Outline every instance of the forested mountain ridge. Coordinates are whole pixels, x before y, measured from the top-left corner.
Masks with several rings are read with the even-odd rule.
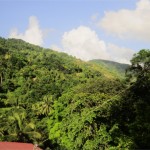
[[[85,84],[91,80],[94,80],[100,78],[104,78],[115,79],[115,76],[106,71],[102,70],[98,67],[75,58],[64,53],[59,53],[55,51],[30,44],[25,42],[21,40],[13,39],[8,39],[0,38],[0,105],[1,109],[0,110],[1,115],[0,116],[1,121],[0,124],[0,128],[1,140],[8,141],[16,141],[31,142],[38,141],[41,145],[42,141],[48,140],[48,132],[49,131],[45,132],[38,131],[42,129],[47,130],[47,118],[50,111],[50,107],[53,103],[53,100],[57,100],[63,93],[67,93],[70,89],[76,87],[74,86]]]
[[[86,150],[121,149],[150,148],[149,140],[150,140],[149,134],[150,130],[149,126],[150,120],[149,116],[150,101],[149,103],[150,93],[150,82],[149,78],[150,64],[150,50],[142,50],[134,56],[131,62],[132,64],[128,70],[126,81],[122,80],[118,78],[104,67],[84,62],[66,54],[47,49],[27,43],[21,40],[0,38],[0,141],[13,141],[33,143],[36,142],[42,149],[67,150]]]
[[[95,64],[97,64],[106,68],[108,69],[106,70],[108,70],[113,74],[115,74],[119,77],[124,77],[125,75],[126,69],[129,68],[129,64],[124,64],[112,61],[99,59],[95,59],[88,61]]]
[[[4,47],[5,49],[9,49],[10,52],[17,52],[17,51],[22,53],[26,57],[30,55],[31,52],[33,56],[33,57],[37,57],[39,52],[39,54],[43,55],[43,58],[47,56],[45,55],[52,55],[52,56],[51,56],[54,60],[48,59],[50,60],[46,61],[52,64],[54,62],[55,58],[56,57],[57,59],[57,63],[58,65],[60,60],[60,66],[62,62],[63,64],[61,65],[67,64],[68,66],[70,62],[71,63],[73,63],[77,66],[79,65],[85,68],[85,67],[90,69],[94,68],[93,70],[103,71],[103,69],[101,70],[97,67],[93,65],[90,63],[86,63],[80,60],[66,54],[61,52],[57,52],[53,50],[49,49],[47,49],[37,46],[33,45],[23,41],[24,40],[10,39],[6,40],[3,38],[1,38],[0,41],[1,47]],[[105,76],[109,76],[113,78],[115,77],[110,73],[106,71],[103,73],[104,72],[100,73],[103,74]],[[53,58],[53,55],[56,55],[54,58]],[[41,55],[41,60],[42,58],[42,56]],[[40,58],[40,57],[38,58],[39,60]],[[53,62],[49,62],[52,61],[54,61]],[[72,68],[74,67],[73,65]],[[36,54],[37,56],[35,56]],[[70,65],[71,66],[72,64]]]

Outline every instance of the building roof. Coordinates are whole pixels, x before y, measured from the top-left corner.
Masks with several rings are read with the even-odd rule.
[[[43,150],[38,147],[30,143],[25,143],[11,142],[0,142],[0,150]]]

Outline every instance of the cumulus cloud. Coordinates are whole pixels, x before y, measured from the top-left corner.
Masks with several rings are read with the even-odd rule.
[[[111,60],[122,63],[129,64],[132,57],[135,52],[131,49],[123,47],[120,47],[114,44],[110,43],[108,43],[107,46],[107,52],[108,52],[110,56],[110,60]]]
[[[106,51],[106,46],[104,41],[100,40],[95,32],[89,28],[85,26],[79,26],[79,27],[68,32],[65,32],[62,38],[62,44],[65,52],[69,53],[69,54],[77,57],[78,58],[82,58],[80,59],[87,60],[97,58],[101,58],[108,59],[109,57]]]
[[[10,33],[9,38],[12,38],[21,39],[27,42],[37,45],[42,45],[43,43],[43,39],[46,33],[45,34],[45,30],[42,30],[39,25],[38,19],[34,16],[30,16],[29,20],[29,24],[28,27],[24,33],[19,33],[17,29],[12,29]]]
[[[107,11],[102,19],[97,23],[99,27],[101,27],[108,33],[116,36],[120,38],[139,39],[137,40],[149,41],[150,39],[150,29],[149,31],[150,24],[149,19],[150,21],[150,0],[141,0],[136,2],[136,7],[134,10],[122,9],[118,11]]]
[[[112,44],[108,44],[99,38],[95,31],[94,31],[88,27],[84,26],[79,26],[78,28],[74,29],[70,30],[72,31],[65,32],[62,38],[62,43],[63,51],[71,55],[81,59],[84,60],[99,59],[103,59],[116,61],[122,63],[129,63],[129,61],[131,58],[133,54],[133,50],[126,48],[117,46],[117,45]],[[60,49],[59,50],[60,52]]]

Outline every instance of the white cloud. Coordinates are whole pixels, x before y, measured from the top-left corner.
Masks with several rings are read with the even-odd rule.
[[[110,60],[112,60],[117,62],[129,64],[132,57],[135,52],[131,49],[123,47],[120,47],[116,45],[109,43],[107,45],[107,50],[110,56]]]
[[[101,41],[95,31],[91,30],[89,27],[83,26],[79,26],[78,28],[74,29],[70,30],[72,31],[65,32],[62,38],[62,46],[63,51],[71,55],[81,59],[84,60],[99,59],[103,59],[116,61],[122,63],[129,63],[129,60],[132,58],[133,52],[134,54],[133,50],[127,48],[116,46],[118,45],[110,44],[111,43],[107,44],[102,39]],[[56,48],[54,47],[53,47],[54,49]],[[56,49],[57,51],[57,46]],[[60,47],[59,50],[60,52]]]
[[[10,38],[22,39],[23,40],[30,43],[38,45],[42,45],[43,43],[43,39],[46,33],[45,34],[45,30],[40,29],[39,23],[37,18],[34,16],[30,16],[29,21],[29,23],[28,27],[24,33],[19,33],[17,29],[15,29],[11,30],[9,37]]]
[[[97,23],[99,27],[101,27],[108,33],[116,36],[120,38],[124,38],[135,39],[146,41],[150,41],[150,29],[149,31],[150,23],[150,0],[141,0],[136,3],[136,7],[134,10],[122,9],[118,11],[111,11],[105,12],[105,16]]]
[[[62,38],[62,43],[64,51],[70,54],[71,55],[75,56],[84,60],[88,60],[98,58],[108,59],[109,57],[106,51],[106,46],[104,41],[100,40],[95,32],[89,28],[84,26],[79,26],[79,27],[68,32],[65,32]]]

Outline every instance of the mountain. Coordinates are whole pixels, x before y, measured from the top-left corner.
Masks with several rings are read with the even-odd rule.
[[[107,70],[113,74],[117,75],[119,77],[124,77],[125,75],[126,69],[129,68],[130,65],[126,64],[124,64],[112,61],[99,59],[96,59],[88,61],[94,64],[96,64],[107,69]]]
[[[93,102],[95,95],[102,93],[101,97],[102,101],[107,97],[113,96],[118,91],[117,88],[122,89],[122,85],[115,75],[108,71],[104,66],[100,66],[77,59],[64,53],[57,52],[53,50],[34,45],[18,39],[8,39],[0,38],[0,141],[10,141],[29,142],[34,143],[36,140],[42,148],[46,149],[46,147],[55,147],[59,142],[54,143],[57,134],[56,126],[67,117],[65,113],[66,111],[70,111],[75,108],[75,112],[82,107],[96,106],[100,105],[98,96]],[[86,102],[89,99],[93,103]],[[46,125],[48,121],[50,125]],[[49,132],[51,132],[50,136],[49,138]],[[66,123],[70,123],[67,120]],[[76,123],[73,120],[72,123]],[[84,97],[86,98],[84,102]],[[75,106],[79,104],[79,106]]]
[[[69,55],[24,42],[23,40],[0,38],[0,141],[31,143],[37,144],[41,149],[72,150],[81,150],[116,149],[114,150],[125,149],[149,149],[150,133],[150,116],[149,112],[150,106],[149,98],[150,88],[149,70],[150,54],[149,50],[142,50],[131,59],[132,65],[128,71],[128,78],[122,80],[121,75],[123,76],[125,69],[127,65],[117,63],[108,61],[98,60],[94,60],[89,62],[85,62]]]

